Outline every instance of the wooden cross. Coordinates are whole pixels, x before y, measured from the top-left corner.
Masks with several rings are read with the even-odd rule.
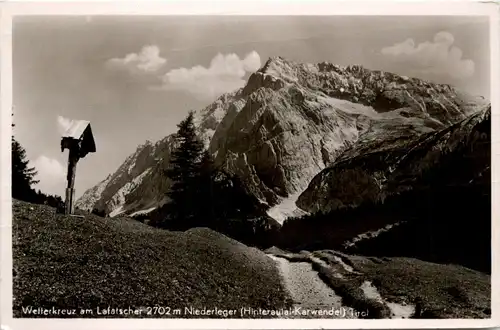
[[[65,205],[65,214],[69,215],[73,214],[74,199],[75,191],[74,187],[76,171],[76,166],[79,159],[85,157],[90,152],[94,152],[96,151],[94,138],[91,129],[90,122],[81,120],[73,120],[63,136],[61,143],[61,152],[65,149],[69,149],[67,176],[67,183]]]

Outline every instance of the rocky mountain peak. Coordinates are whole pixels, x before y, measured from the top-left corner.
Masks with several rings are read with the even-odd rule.
[[[288,62],[284,57],[280,56],[272,56],[268,58],[268,59],[262,67],[256,72],[259,72],[266,73],[269,68],[273,67],[277,67],[285,65]]]
[[[298,63],[279,56],[269,58],[260,70],[250,75],[246,85],[241,89],[221,96],[204,108],[194,112],[194,119],[197,132],[205,146],[214,157],[216,164],[242,179],[252,193],[263,202],[274,207],[271,213],[278,218],[284,216],[281,207],[293,209],[297,198],[307,187],[312,178],[339,159],[372,152],[403,143],[420,135],[444,128],[480,110],[487,101],[472,98],[448,85],[442,85],[381,71],[373,71],[358,65],[342,66],[326,62],[314,64]],[[171,135],[152,146],[141,147],[142,155],[135,154],[123,166],[131,171],[119,171],[109,180],[105,180],[99,189],[94,189],[90,202],[97,200],[111,210],[121,206],[129,213],[151,208],[163,201],[163,197],[169,188],[169,181],[165,179],[162,169],[169,165],[171,151],[174,147]],[[118,175],[119,172],[130,173],[126,175]]]

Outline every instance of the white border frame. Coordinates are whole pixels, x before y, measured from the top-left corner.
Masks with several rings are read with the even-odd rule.
[[[500,176],[498,164],[500,157],[499,145],[500,141],[499,130],[500,118],[498,113],[500,84],[499,49],[499,6],[494,3],[479,3],[458,1],[409,3],[381,1],[348,2],[334,1],[234,1],[184,1],[174,2],[133,2],[129,1],[115,2],[54,2],[50,3],[36,2],[0,3],[0,16],[1,113],[0,119],[1,127],[0,199],[1,225],[1,294],[0,306],[2,329],[83,329],[88,328],[125,329],[141,329],[164,328],[187,329],[292,329],[296,328],[307,329],[328,328],[332,329],[387,328],[471,328],[500,326],[500,284],[498,280],[499,244],[499,231],[492,221],[492,318],[475,320],[331,320],[287,320],[279,319],[267,320],[231,319],[204,320],[181,319],[41,319],[12,318],[12,236],[11,224],[12,210],[10,186],[11,165],[10,140],[11,135],[12,83],[12,17],[18,15],[283,15],[391,15],[406,16],[427,15],[434,16],[439,15],[490,16],[492,133],[492,219],[497,219],[500,210],[498,200]]]

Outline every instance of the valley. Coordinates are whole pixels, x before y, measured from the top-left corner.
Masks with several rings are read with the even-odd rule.
[[[287,310],[339,310],[331,315],[278,315],[287,318],[487,318],[491,316],[491,106],[485,98],[469,95],[451,86],[352,65],[344,67],[330,63],[299,63],[280,57],[272,57],[258,70],[250,75],[244,87],[223,95],[204,108],[192,112],[193,126],[211,171],[196,182],[192,200],[183,201],[197,213],[180,225],[170,212],[180,201],[171,199],[176,184],[169,175],[179,150],[179,134],[171,134],[156,142],[146,141],[113,172],[82,195],[75,204],[84,221],[58,214],[50,207],[14,201],[13,233],[15,313],[21,317],[22,306],[105,306],[111,304],[131,304],[137,308],[156,304],[174,307]],[[47,280],[48,273],[57,275]]]

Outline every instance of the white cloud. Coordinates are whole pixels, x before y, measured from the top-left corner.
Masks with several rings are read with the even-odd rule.
[[[64,117],[62,116],[58,116],[57,118],[57,122],[58,130],[61,135],[66,132],[66,131],[69,127],[71,124],[72,120]]]
[[[128,70],[130,73],[135,74],[153,73],[157,71],[166,64],[167,60],[160,56],[160,50],[158,46],[154,45],[148,45],[143,47],[139,53],[131,53],[122,58],[114,58],[107,61],[107,66],[111,68],[121,69]]]
[[[261,59],[259,55],[256,51],[252,51],[251,53],[247,54],[244,60],[243,61],[244,69],[249,72],[253,72],[258,70],[261,66]]]
[[[38,172],[36,178],[40,182],[33,188],[42,190],[42,192],[50,194],[57,194],[64,198],[63,193],[65,188],[66,174],[66,169],[58,160],[41,155],[32,164]]]
[[[461,49],[454,45],[454,38],[452,34],[443,30],[435,35],[433,41],[428,41],[420,43],[416,45],[414,40],[410,38],[404,41],[382,49],[382,54],[392,59],[404,63],[408,69],[418,74],[440,76],[447,76],[457,79],[462,79],[474,75],[475,65],[472,60],[462,58],[463,53]]]
[[[225,93],[233,91],[244,86],[245,84],[244,76],[249,72],[253,72],[259,69],[261,65],[261,60],[259,54],[253,51],[241,59],[235,54],[228,54],[224,55],[220,53],[213,58],[208,68],[199,65],[191,68],[180,68],[172,70],[165,74],[162,78],[163,84],[162,88],[165,89],[185,91],[192,94],[196,97],[203,100],[212,100]]]

